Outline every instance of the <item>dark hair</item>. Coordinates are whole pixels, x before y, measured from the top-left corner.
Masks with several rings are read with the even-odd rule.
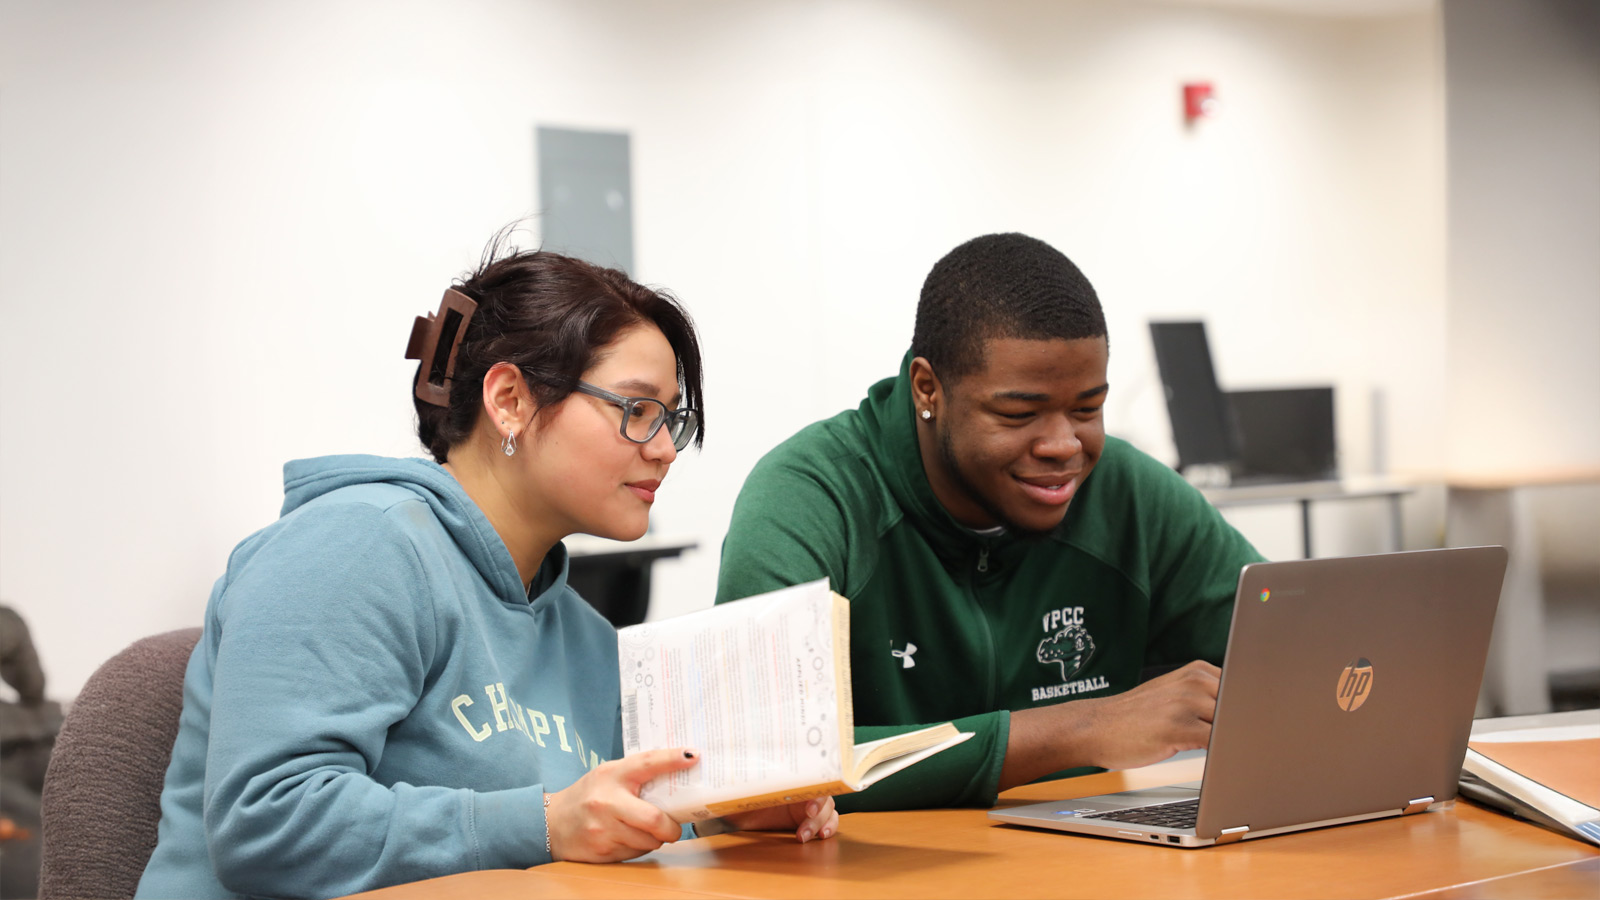
[[[605,347],[631,326],[648,323],[658,327],[674,351],[683,405],[701,409],[696,445],[703,442],[702,363],[696,331],[689,315],[669,292],[643,287],[621,272],[557,253],[509,248],[510,227],[499,232],[486,249],[479,267],[454,288],[479,304],[460,343],[449,387],[448,408],[413,398],[418,418],[418,436],[437,462],[445,462],[450,448],[464,441],[475,427],[482,408],[482,381],[496,363],[509,362],[519,367],[541,414],[566,398]]]
[[[913,355],[926,358],[941,379],[956,380],[985,368],[984,342],[994,338],[1051,339],[1071,340],[1107,336],[1103,312],[1093,286],[1067,257],[1043,241],[1018,233],[984,235],[961,244],[936,263],[925,280],[919,300],[912,344]]]

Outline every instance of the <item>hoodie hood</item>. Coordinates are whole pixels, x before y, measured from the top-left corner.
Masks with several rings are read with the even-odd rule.
[[[291,461],[284,465],[285,498],[280,515],[285,516],[333,492],[364,485],[386,485],[406,490],[428,505],[434,516],[492,588],[500,601],[525,606],[529,601],[514,561],[503,541],[457,480],[437,463],[420,458],[399,459],[366,455],[341,455]],[[567,557],[565,546],[558,542],[544,561],[534,583],[541,597],[566,587]]]

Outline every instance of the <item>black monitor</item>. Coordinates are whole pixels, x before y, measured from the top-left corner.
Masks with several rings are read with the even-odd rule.
[[[1158,367],[1165,394],[1180,470],[1197,465],[1230,465],[1238,458],[1238,445],[1230,410],[1216,379],[1203,321],[1151,322],[1150,327]]]
[[[1235,482],[1255,480],[1329,480],[1338,478],[1334,423],[1334,389],[1330,386],[1232,391],[1226,393],[1237,426],[1239,456],[1234,467]]]

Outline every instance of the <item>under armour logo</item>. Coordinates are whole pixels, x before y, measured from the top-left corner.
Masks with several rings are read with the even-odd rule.
[[[907,645],[905,650],[897,650],[891,649],[891,655],[902,660],[902,668],[909,668],[914,667],[915,663],[912,655],[916,652],[917,648],[915,644],[908,641]]]

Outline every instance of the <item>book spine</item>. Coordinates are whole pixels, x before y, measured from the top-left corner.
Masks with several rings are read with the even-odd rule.
[[[708,804],[704,811],[711,817],[716,817],[770,807],[852,792],[852,788],[841,780],[829,783],[814,785],[719,803]],[[703,818],[699,810],[690,815],[696,819]]]
[[[839,717],[841,725],[841,748],[853,747],[854,734],[853,711],[853,677],[850,650],[851,625],[849,600],[836,592],[831,594],[831,605],[833,613],[834,641],[836,660],[836,670],[835,675],[839,700]],[[844,753],[845,759],[849,760],[852,754]]]

